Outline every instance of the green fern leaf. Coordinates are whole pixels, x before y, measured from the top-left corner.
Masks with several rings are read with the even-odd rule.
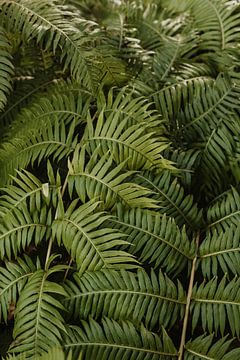
[[[224,274],[230,272],[236,275],[240,275],[240,227],[232,226],[227,230],[218,234],[215,230],[212,235],[210,234],[204,239],[200,246],[199,251],[199,258],[202,271],[204,277],[210,278],[212,275],[217,276],[220,268]]]
[[[189,266],[192,258],[194,257],[195,248],[194,244],[190,242],[184,228],[181,231],[174,221],[174,220],[163,215],[152,213],[147,210],[135,209],[125,210],[121,205],[117,209],[116,218],[110,219],[110,224],[129,236],[126,238],[133,246],[128,248],[128,251],[139,257],[140,261],[150,264],[154,264],[155,267],[161,266],[169,273],[174,273],[175,275],[181,271],[185,266]]]
[[[177,359],[177,352],[171,340],[164,329],[160,336],[150,332],[142,326],[141,327],[140,331],[138,331],[131,322],[122,322],[121,325],[114,321],[106,318],[102,323],[102,327],[92,319],[88,323],[84,321],[81,328],[75,327],[69,327],[67,333],[65,348],[73,350],[73,356],[78,356],[79,351],[82,351],[84,358],[89,359],[94,359],[99,360],[103,359],[114,360],[112,359],[119,360],[124,358],[134,360],[136,359],[141,360],[147,359],[170,360]]]
[[[121,163],[115,167],[111,156],[107,153],[98,160],[98,148],[87,163],[86,160],[85,148],[80,148],[77,145],[72,162],[69,162],[69,173],[70,175],[68,181],[69,193],[72,194],[74,187],[83,204],[85,202],[87,197],[91,199],[99,200],[103,201],[105,208],[113,208],[118,200],[127,206],[132,207],[155,208],[157,207],[155,201],[146,196],[151,193],[149,190],[134,183],[126,182],[124,181],[131,176],[133,172],[123,172],[126,163]]]
[[[164,171],[161,175],[157,175],[152,172],[146,172],[137,174],[136,179],[137,183],[148,188],[152,190],[154,194],[153,197],[158,203],[160,207],[158,211],[162,214],[165,214],[173,218],[179,226],[183,226],[185,224],[192,229],[197,228],[201,224],[202,218],[202,211],[198,209],[198,207],[194,200],[192,195],[186,195],[184,189],[177,178],[173,179],[169,171]]]
[[[96,272],[87,272],[81,277],[76,273],[74,276],[74,282],[68,280],[64,286],[68,295],[65,303],[67,308],[74,317],[87,320],[89,315],[96,319],[100,316],[105,316],[117,320],[130,320],[137,325],[143,322],[148,329],[153,329],[156,325],[160,326],[162,325],[166,328],[170,328],[175,322],[183,318],[186,300],[184,291],[179,281],[177,287],[166,275],[164,276],[160,271],[158,276],[152,271],[150,276],[143,270],[138,270],[137,276],[130,272],[124,271],[118,272],[114,270],[105,270]]]
[[[214,330],[217,334],[220,330],[221,335],[225,334],[227,330],[227,324],[229,324],[231,332],[234,337],[235,333],[239,338],[240,332],[240,325],[238,319],[240,315],[240,296],[239,291],[240,279],[235,277],[232,281],[228,282],[227,281],[225,276],[218,284],[218,278],[214,278],[207,283],[203,282],[200,286],[195,285],[193,290],[191,307],[192,319],[192,328],[195,329],[198,321],[202,323],[203,330],[212,333]]]
[[[6,34],[4,30],[1,25],[0,30],[0,111],[2,111],[7,102],[7,96],[12,89],[11,80],[11,79],[13,75],[13,68],[11,52],[11,48],[10,44],[7,39]]]
[[[63,243],[65,247],[77,264],[80,274],[87,270],[97,270],[102,268],[117,267],[115,268],[122,267],[126,268],[137,267],[133,264],[134,260],[128,253],[119,250],[115,247],[128,243],[123,240],[123,234],[111,228],[106,228],[99,229],[100,225],[110,217],[102,212],[97,212],[98,202],[91,202],[91,201],[80,206],[77,206],[79,202],[75,199],[71,204],[64,215],[62,219],[55,220],[52,225],[53,235],[55,235],[60,246]]]
[[[6,324],[10,318],[8,319],[9,315],[11,318],[11,313],[10,306],[14,309],[19,295],[24,287],[30,276],[36,271],[36,267],[28,256],[24,256],[24,260],[20,258],[17,258],[17,263],[9,262],[5,262],[5,267],[0,267],[0,321],[4,320]]]
[[[55,298],[56,295],[65,296],[66,294],[63,288],[59,284],[52,282],[46,279],[53,273],[59,271],[59,267],[52,268],[47,271],[41,270],[37,270],[31,277],[21,293],[16,307],[14,328],[13,333],[13,337],[14,341],[11,347],[11,352],[18,353],[24,353],[29,357],[35,358],[45,352],[51,347],[59,345],[62,337],[61,333],[65,331],[64,321],[59,311],[64,309],[60,301]]]
[[[202,360],[206,359],[211,360],[238,360],[240,355],[240,349],[234,349],[230,350],[229,348],[233,340],[229,340],[225,337],[213,343],[213,335],[204,336],[202,335],[195,339],[188,342],[185,347],[185,351],[184,360]]]

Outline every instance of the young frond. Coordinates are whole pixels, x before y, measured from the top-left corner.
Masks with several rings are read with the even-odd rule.
[[[71,162],[69,162],[69,174],[68,185],[70,196],[74,188],[83,203],[86,201],[86,198],[98,200],[102,201],[105,208],[111,209],[115,206],[116,202],[120,202],[129,207],[152,208],[157,208],[156,202],[152,199],[147,197],[151,192],[145,188],[134,183],[124,182],[133,174],[130,171],[124,172],[125,162],[115,165],[111,156],[110,157],[108,152],[99,158],[98,153],[98,147],[87,163],[86,152],[84,147],[80,148],[77,146]]]
[[[139,331],[131,322],[121,322],[121,324],[107,318],[102,321],[102,326],[90,318],[89,322],[82,321],[82,327],[71,326],[67,330],[67,334],[64,347],[73,351],[73,356],[77,357],[81,350],[85,359],[91,359],[102,360],[100,359],[117,360],[127,359],[130,360],[143,360],[147,359],[152,360],[172,360],[177,359],[178,356],[177,351],[172,341],[163,328],[161,335],[158,335],[149,331],[142,325]]]
[[[2,323],[2,319],[6,324],[11,318],[12,314],[10,309],[15,309],[16,305],[19,295],[26,284],[28,280],[31,276],[36,270],[36,266],[29,257],[25,255],[24,259],[17,258],[17,262],[11,262],[9,261],[5,262],[5,267],[0,267],[0,320]]]
[[[138,173],[136,176],[136,182],[145,187],[153,191],[153,198],[156,200],[160,207],[158,211],[159,212],[173,218],[179,226],[183,226],[184,224],[190,229],[196,229],[201,224],[202,220],[202,211],[198,209],[197,205],[194,201],[193,196],[185,194],[184,189],[177,178],[173,179],[169,171],[165,171],[160,175],[156,175],[150,172]]]
[[[104,270],[96,272],[87,272],[81,277],[77,274],[74,275],[74,281],[67,281],[64,287],[68,295],[65,301],[65,306],[74,317],[87,320],[89,316],[96,318],[105,316],[117,320],[130,320],[137,325],[143,322],[146,327],[151,330],[157,325],[160,327],[169,328],[177,321],[183,318],[186,300],[184,291],[182,286],[179,281],[177,286],[165,275],[160,271],[158,275],[152,270],[150,277],[144,270],[139,269],[137,275],[131,272],[123,270],[120,272],[113,270]]]
[[[63,10],[63,7],[57,5],[55,1],[43,0],[39,2],[39,0],[0,0],[1,12],[1,19],[10,31],[19,32],[26,41],[33,39],[38,43],[42,44],[45,50],[51,49],[55,53],[57,49],[61,48],[61,55],[60,59],[64,64],[65,68],[69,67],[72,75],[75,79],[88,89],[92,89],[91,76],[91,67],[88,62],[86,44],[90,42],[91,34],[94,30],[89,30],[90,26],[87,23],[89,33],[87,37],[84,31],[79,30],[75,25],[73,21],[70,20],[73,15],[69,10]]]
[[[171,273],[178,274],[185,266],[189,266],[194,256],[195,249],[194,244],[190,242],[184,227],[181,231],[174,221],[174,220],[158,213],[154,214],[147,210],[135,209],[126,210],[121,206],[117,207],[116,217],[109,220],[111,225],[112,226],[117,228],[129,237],[125,238],[134,246],[129,247],[128,251],[139,257],[140,261],[152,264],[156,267],[160,266],[164,268],[166,272]]]
[[[214,342],[214,338],[213,335],[201,335],[195,339],[188,342],[185,347],[185,353],[184,360],[198,360],[202,359],[221,360],[238,360],[240,356],[240,348],[231,349],[231,343],[234,341],[231,339],[229,340],[225,337],[219,340]]]
[[[124,239],[123,234],[116,230],[105,227],[100,229],[99,227],[110,217],[102,212],[97,211],[98,202],[90,201],[80,206],[78,205],[79,201],[75,200],[71,204],[62,217],[59,213],[59,219],[55,220],[52,226],[53,234],[57,239],[59,245],[63,244],[68,252],[71,254],[71,258],[75,260],[80,273],[82,273],[87,270],[98,270],[102,268],[130,268],[134,267],[134,260],[131,255],[123,251],[117,249],[118,246],[128,244]]]
[[[13,342],[11,346],[11,352],[18,353],[24,353],[29,357],[35,358],[56,345],[61,345],[62,334],[65,330],[64,321],[60,313],[64,308],[60,301],[56,299],[56,296],[65,296],[66,294],[62,286],[58,284],[48,280],[48,278],[51,274],[60,270],[58,265],[46,271],[40,269],[35,271],[20,294],[15,313],[15,320],[13,334]]]
[[[14,73],[13,68],[11,52],[11,47],[7,39],[6,34],[1,25],[0,28],[0,112],[3,110],[7,102],[7,96],[11,90],[12,88],[11,79]]]
[[[202,271],[204,277],[211,278],[213,274],[216,277],[219,273],[219,269],[221,269],[223,273],[231,273],[235,275],[240,275],[240,229],[239,224],[237,227],[233,225],[228,229],[224,232],[222,231],[219,233],[216,231],[207,235],[207,236],[202,242],[199,249],[199,258]]]
[[[216,277],[206,283],[204,282],[199,285],[195,284],[192,294],[191,312],[192,320],[192,326],[193,332],[198,322],[200,322],[204,331],[219,333],[220,332],[222,336],[229,331],[227,327],[229,325],[232,335],[237,335],[238,338],[240,334],[240,325],[238,320],[240,315],[240,293],[239,289],[240,283],[240,278],[235,277],[232,281],[228,282],[226,276],[219,282]]]

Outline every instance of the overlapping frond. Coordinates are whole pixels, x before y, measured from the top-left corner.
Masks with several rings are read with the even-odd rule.
[[[116,202],[121,202],[127,206],[131,207],[152,208],[156,208],[157,206],[155,201],[147,197],[151,192],[151,191],[134,183],[126,182],[126,180],[133,174],[130,171],[124,172],[125,162],[115,165],[111,156],[110,157],[108,152],[99,158],[97,148],[88,162],[86,158],[86,152],[84,147],[81,148],[77,147],[72,160],[69,164],[69,176],[68,185],[70,194],[72,194],[74,188],[82,201],[85,202],[87,197],[91,199],[99,200],[103,201],[105,208],[111,208],[115,206]]]
[[[59,214],[59,218],[53,222],[52,228],[54,236],[56,236],[59,245],[63,243],[67,251],[71,254],[71,258],[75,260],[80,273],[82,273],[87,270],[98,270],[102,268],[122,268],[129,268],[134,267],[134,259],[127,253],[116,248],[127,243],[124,239],[123,234],[113,229],[105,227],[100,229],[99,227],[110,217],[102,212],[97,211],[98,203],[91,201],[79,206],[78,200],[72,202],[70,206],[62,216]]]
[[[11,79],[14,73],[13,68],[11,51],[11,47],[9,42],[7,39],[6,34],[4,29],[0,25],[0,111],[2,111],[7,101],[7,96],[11,90],[12,88]]]
[[[123,322],[120,324],[115,321],[106,318],[101,325],[91,319],[88,323],[84,321],[81,328],[74,326],[67,328],[67,334],[64,347],[73,351],[73,356],[78,356],[80,350],[86,359],[97,359],[120,360],[124,358],[131,360],[135,360],[156,359],[160,360],[177,359],[177,351],[167,333],[163,329],[161,335],[150,332],[142,326],[138,331],[131,322]]]
[[[161,266],[169,273],[177,274],[186,266],[190,265],[191,261],[194,256],[195,247],[193,243],[190,242],[184,227],[181,231],[174,220],[158,213],[152,213],[147,210],[135,209],[125,210],[123,207],[119,206],[116,213],[116,217],[109,220],[112,226],[117,228],[129,236],[126,238],[133,246],[129,247],[128,251],[139,257],[140,261],[147,262],[155,267]]]
[[[186,351],[185,350],[184,360],[198,360],[202,359],[221,360],[238,360],[240,355],[240,349],[238,348],[231,349],[231,345],[234,340],[229,340],[225,337],[215,342],[213,335],[204,336],[206,335],[202,335],[197,338],[188,342],[185,347]]]
[[[130,320],[137,325],[143,322],[147,328],[151,330],[157,325],[166,328],[170,328],[175,322],[183,318],[185,305],[185,294],[182,285],[178,282],[177,286],[165,275],[160,271],[158,275],[152,270],[150,277],[142,268],[137,274],[127,271],[104,270],[96,272],[90,272],[86,273],[81,277],[77,274],[74,275],[74,281],[67,281],[64,287],[68,295],[66,299],[65,305],[70,312],[74,317],[87,320],[89,316],[96,318],[104,316],[117,320]],[[141,311],[136,310],[141,307]]]
[[[240,332],[240,325],[238,320],[240,315],[240,293],[239,288],[240,282],[240,278],[235,278],[228,283],[226,276],[219,282],[216,277],[206,283],[204,282],[198,286],[197,283],[193,288],[191,308],[193,331],[200,320],[204,331],[219,333],[220,332],[222,336],[229,331],[228,325],[229,325],[232,335],[237,335],[239,338]]]
[[[164,171],[161,175],[157,175],[153,173],[149,172],[139,173],[136,176],[136,180],[139,184],[148,188],[153,191],[153,198],[156,200],[160,207],[158,211],[162,214],[165,214],[173,218],[179,226],[183,226],[184,224],[188,227],[192,229],[196,228],[201,224],[202,218],[202,211],[198,209],[198,207],[194,200],[192,195],[186,195],[183,187],[180,182],[177,178],[174,179],[169,171]]]
[[[2,323],[2,319],[6,323],[11,319],[14,313],[16,305],[19,295],[30,277],[36,270],[36,266],[28,256],[25,256],[24,259],[18,258],[16,263],[12,262],[5,262],[5,267],[0,267],[0,320]]]

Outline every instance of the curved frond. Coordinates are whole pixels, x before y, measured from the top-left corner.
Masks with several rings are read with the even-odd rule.
[[[100,229],[99,227],[110,217],[102,212],[96,211],[99,204],[96,202],[90,201],[78,207],[79,200],[75,200],[71,204],[62,217],[54,221],[52,227],[53,233],[56,237],[59,244],[63,243],[65,247],[77,264],[80,274],[87,270],[98,270],[102,268],[107,268],[111,267],[120,268],[127,268],[136,267],[132,264],[134,260],[129,254],[123,251],[117,250],[117,247],[121,245],[127,244],[127,242],[123,240],[123,234],[113,229],[105,227]]]
[[[225,337],[215,342],[213,340],[213,335],[206,336],[202,335],[197,338],[188,342],[185,347],[185,351],[184,360],[202,360],[206,359],[213,360],[238,360],[240,355],[240,348],[231,349],[230,347],[233,340],[229,340]]]
[[[82,324],[82,328],[72,326],[67,329],[67,335],[64,347],[73,351],[73,356],[77,356],[82,349],[83,356],[87,359],[94,359],[99,360],[103,359],[114,360],[120,360],[124,358],[131,360],[140,360],[149,359],[167,360],[169,359],[174,360],[178,356],[177,351],[167,333],[163,329],[161,336],[148,331],[142,325],[140,331],[138,331],[131,322],[123,322],[119,324],[113,320],[107,319],[102,321],[102,326],[93,320],[90,319],[88,323],[84,321]]]
[[[19,295],[27,282],[30,276],[36,271],[36,267],[28,256],[25,256],[24,259],[18,258],[16,263],[7,261],[5,263],[5,267],[0,267],[0,321],[4,320],[5,324],[12,318],[16,305]]]
[[[11,90],[12,89],[11,80],[12,77],[14,72],[13,69],[12,59],[11,52],[11,47],[8,40],[7,39],[6,34],[1,25],[0,28],[0,111],[2,111],[5,106],[7,102],[7,96]]]
[[[170,328],[176,321],[180,321],[183,317],[185,308],[185,294],[182,286],[179,281],[177,286],[165,275],[161,272],[157,275],[153,270],[150,276],[142,269],[136,274],[122,270],[118,272],[114,270],[107,270],[86,273],[81,277],[77,274],[74,275],[74,282],[68,280],[64,286],[67,294],[65,305],[74,317],[87,320],[89,316],[96,318],[104,316],[117,320],[130,320],[137,325],[143,322],[147,328],[151,330],[157,325],[166,328]]]
[[[192,328],[194,330],[198,322],[201,322],[203,330],[212,333],[213,331],[222,335],[229,331],[227,327],[229,325],[231,332],[234,337],[235,333],[239,338],[240,332],[240,325],[238,320],[240,315],[240,294],[239,290],[240,282],[240,278],[235,277],[232,281],[228,282],[225,276],[219,283],[217,278],[215,278],[206,283],[204,281],[200,286],[195,285],[193,289],[191,306],[192,322]]]
[[[69,171],[70,175],[68,180],[68,184],[70,195],[74,188],[82,201],[84,203],[87,197],[91,199],[99,200],[103,201],[105,208],[111,208],[115,206],[116,202],[120,202],[129,207],[153,208],[157,207],[156,202],[147,196],[152,192],[134,183],[124,182],[133,174],[130,171],[124,172],[125,162],[121,163],[116,166],[113,162],[112,157],[107,153],[98,159],[98,148],[93,154],[88,162],[86,160],[86,152],[84,147],[81,148],[77,146],[71,163],[69,161]]]
[[[60,301],[55,298],[56,295],[61,296],[65,296],[66,294],[63,288],[58,284],[48,280],[49,275],[60,270],[58,266],[45,272],[44,270],[37,270],[31,277],[21,293],[17,305],[15,313],[15,320],[13,334],[14,341],[11,346],[11,352],[18,353],[24,353],[29,357],[35,358],[45,352],[49,350],[49,348],[60,344],[62,337],[61,333],[65,331],[64,321],[59,311],[64,310],[64,309]]]
[[[173,218],[179,226],[183,226],[184,224],[191,229],[199,227],[201,223],[202,219],[202,211],[198,209],[198,207],[194,200],[192,195],[186,195],[183,187],[177,178],[173,179],[171,173],[168,171],[164,171],[161,175],[157,175],[153,173],[149,172],[140,173],[136,175],[136,179],[137,183],[150,189],[154,193],[153,198],[156,200],[160,207],[158,211],[159,212]]]
[[[156,267],[160,266],[164,268],[167,272],[176,274],[180,272],[185,266],[189,266],[194,256],[195,249],[194,244],[190,242],[184,228],[181,231],[174,221],[174,220],[163,215],[151,213],[147,210],[136,209],[124,210],[124,207],[119,206],[116,213],[116,217],[109,220],[111,225],[117,228],[124,233],[128,235],[127,239],[133,246],[128,248],[128,251],[132,253],[138,257],[140,261],[147,262],[148,264],[152,264]]]
[[[199,250],[199,255],[200,263],[203,275],[209,278],[213,275],[218,276],[220,267],[224,274],[229,272],[235,275],[240,275],[240,229],[239,224],[237,227],[233,226],[224,232],[217,233],[215,230],[212,235],[208,234],[201,244]]]

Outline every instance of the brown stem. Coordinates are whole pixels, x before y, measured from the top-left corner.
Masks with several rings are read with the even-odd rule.
[[[199,242],[199,237],[200,237],[199,233],[197,233],[196,240],[196,252],[195,256],[193,260],[192,266],[189,283],[185,312],[183,324],[181,340],[180,344],[178,360],[182,360],[183,358],[184,350],[186,339],[187,328],[188,324],[189,314],[191,301],[192,293],[194,282],[195,273],[197,257]]]

